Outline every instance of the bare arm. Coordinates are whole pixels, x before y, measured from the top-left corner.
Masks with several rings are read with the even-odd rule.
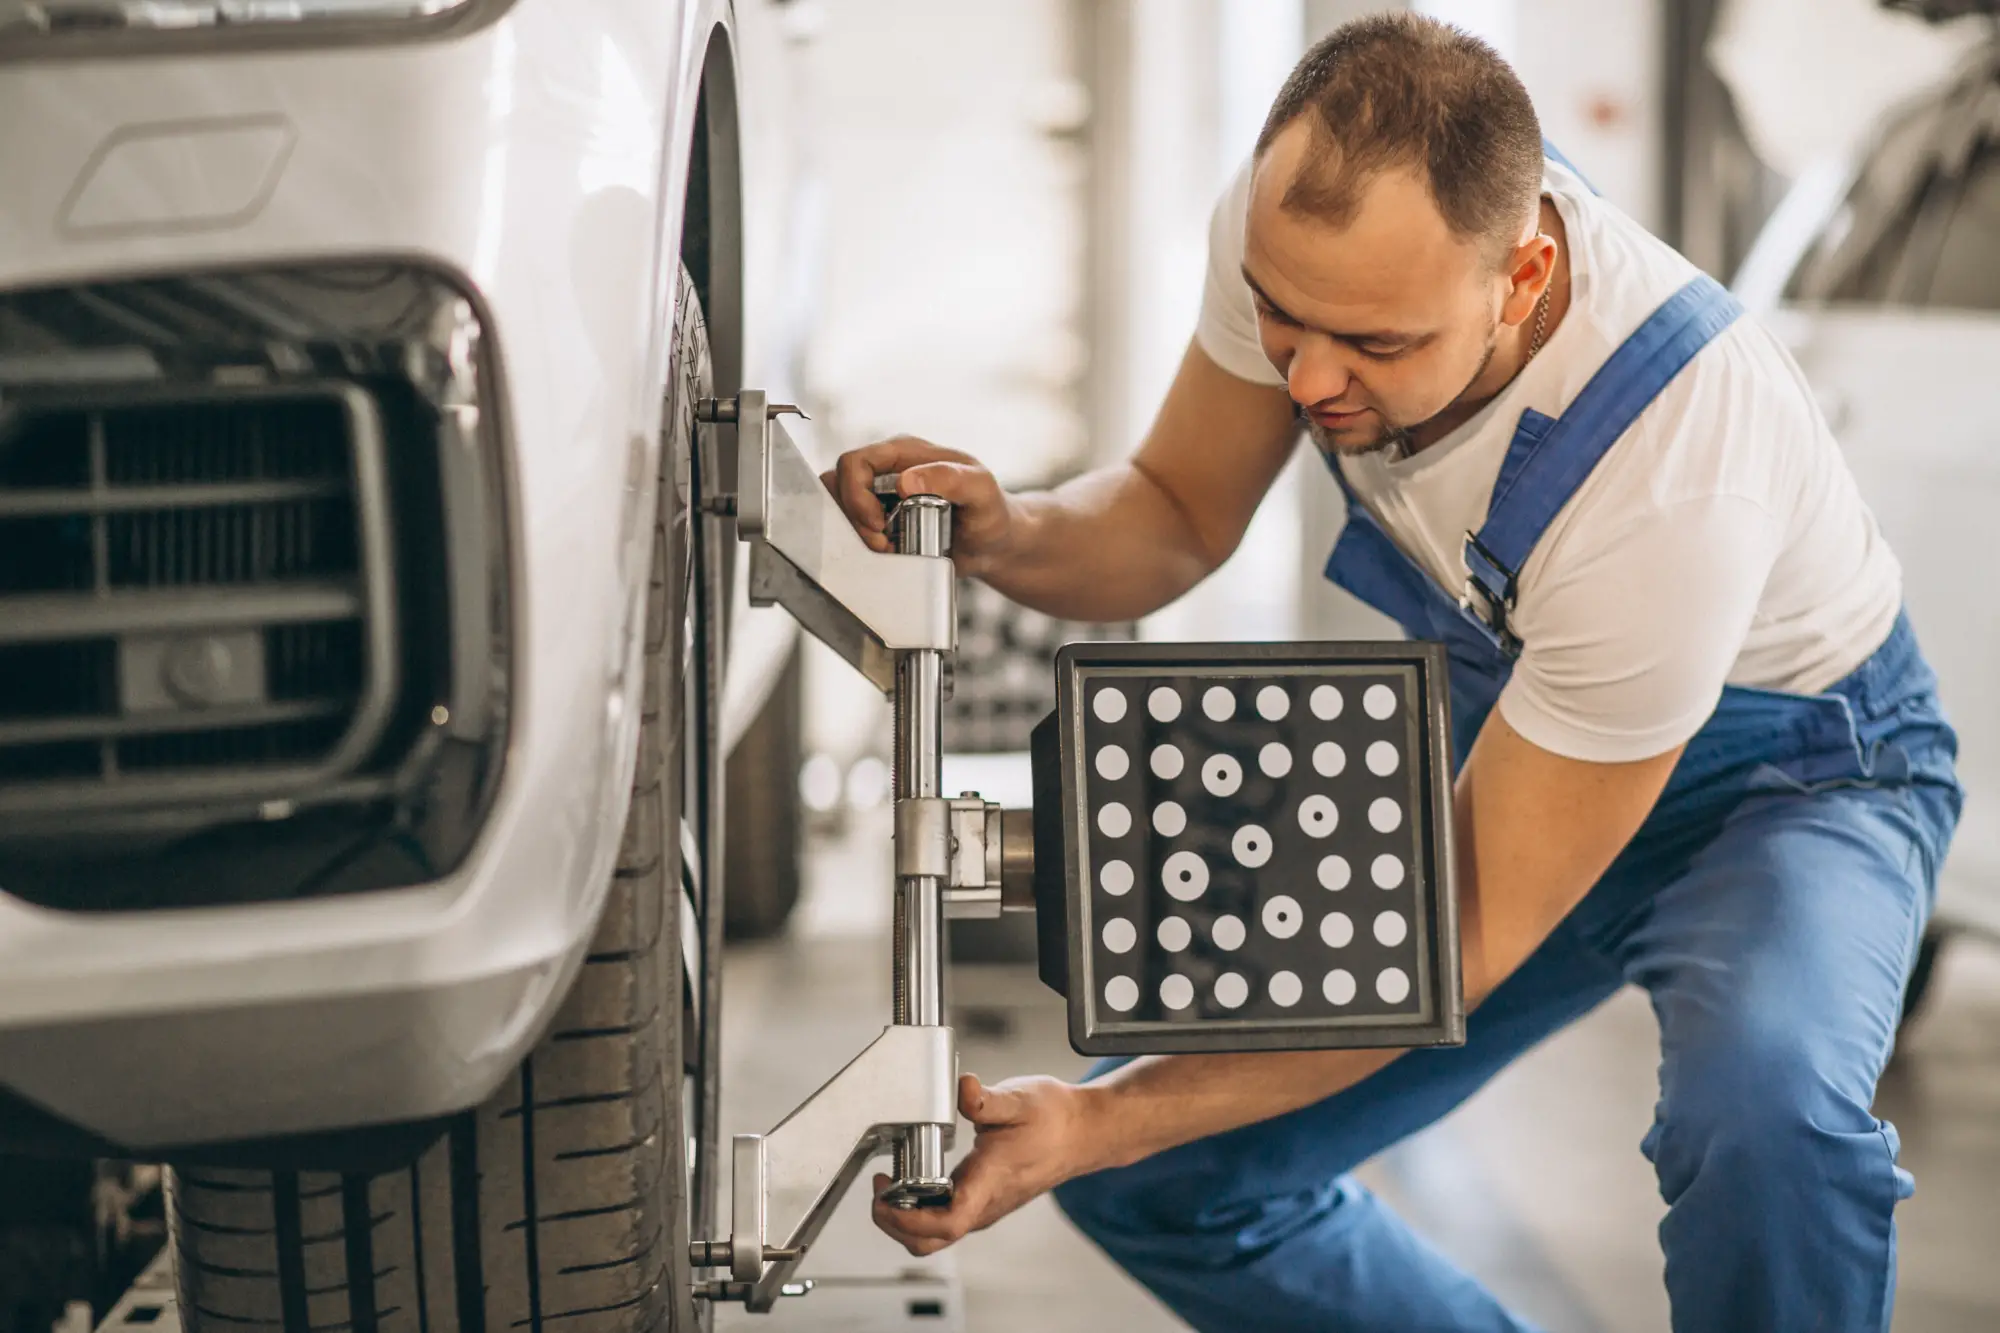
[[[1033,1196],[1073,1177],[1133,1162],[1172,1147],[1310,1105],[1351,1086],[1396,1059],[1402,1052],[1383,1050],[1144,1057],[1083,1088],[1048,1079],[1013,1080],[989,1089],[967,1079],[961,1107],[979,1129],[978,1146],[959,1174],[959,1189],[950,1210],[900,1214],[877,1204],[876,1222],[916,1253],[930,1253],[1012,1211]],[[1468,1004],[1477,1004],[1522,965],[1603,874],[1652,809],[1682,751],[1632,763],[1602,764],[1563,758],[1520,737],[1496,710],[1485,725],[1455,788],[1463,965]]]
[[[1057,617],[1097,620],[1132,619],[1167,605],[1212,572],[1235,550],[1255,510],[1290,456],[1297,430],[1291,401],[1283,389],[1252,384],[1224,371],[1191,343],[1154,424],[1134,457],[1045,492],[1010,497],[1001,492],[989,471],[968,456],[908,437],[849,452],[840,459],[828,482],[866,540],[886,551],[881,511],[869,488],[876,474],[900,471],[902,494],[937,493],[957,505],[953,555],[963,572],[983,579],[1011,599]]]

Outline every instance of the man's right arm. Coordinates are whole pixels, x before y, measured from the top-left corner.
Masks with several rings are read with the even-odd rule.
[[[962,573],[982,579],[1014,601],[1061,618],[1106,621],[1132,619],[1153,612],[1186,592],[1233,554],[1254,512],[1290,456],[1298,427],[1291,402],[1284,389],[1251,383],[1219,368],[1199,346],[1191,344],[1148,436],[1132,459],[1085,474],[1051,491],[1010,497],[1001,491],[990,472],[969,456],[906,436],[843,454],[827,482],[869,544],[887,551],[881,506],[870,489],[877,474],[899,471],[902,494],[939,494],[957,506],[952,551]]]

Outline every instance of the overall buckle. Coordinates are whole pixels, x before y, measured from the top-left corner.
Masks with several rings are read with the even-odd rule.
[[[1518,657],[1523,644],[1511,628],[1511,614],[1515,606],[1518,588],[1515,575],[1481,542],[1474,532],[1465,533],[1465,555],[1469,575],[1465,591],[1459,600],[1459,608],[1503,654],[1510,658]]]

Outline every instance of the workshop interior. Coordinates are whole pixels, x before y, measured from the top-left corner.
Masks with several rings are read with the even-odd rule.
[[[1146,437],[1204,311],[1216,203],[1258,148],[1275,95],[1322,36],[1403,9],[1475,34],[1519,73],[1553,161],[1681,255],[1781,343],[1888,545],[1956,739],[1965,806],[1920,929],[1873,1100],[1916,1187],[1895,1209],[1894,1333],[2000,1330],[2000,607],[1989,578],[2000,458],[2000,3],[1981,0],[0,0],[0,1333],[592,1333],[762,1329],[1165,1333],[1205,1324],[1131,1275],[1047,1194],[934,1255],[908,1253],[880,1216],[947,1214],[978,1142],[959,1084],[1271,1053],[1452,1059],[1478,1037],[1470,838],[1453,784],[1468,751],[1465,661],[1324,576],[1355,494],[1302,438],[1227,559],[1171,604],[1132,619],[1071,619],[1009,601],[962,553],[985,538],[950,499],[874,475],[866,520],[825,475],[848,450],[911,435],[976,458],[1008,492],[1044,491],[1129,457]],[[1661,1247],[1669,1204],[1640,1144],[1656,1121],[1662,1018],[1628,983],[1356,1174],[1379,1202],[1532,1327],[1562,1333],[1676,1329]],[[1506,614],[1469,596],[1464,615],[1511,655]]]

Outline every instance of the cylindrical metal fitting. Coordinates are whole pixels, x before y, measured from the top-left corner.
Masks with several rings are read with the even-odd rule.
[[[936,875],[916,875],[898,880],[894,910],[894,1023],[940,1026],[944,1019],[944,937],[943,881]],[[937,651],[906,651],[898,657],[893,703],[895,717],[894,796],[898,799],[941,795],[943,659]],[[944,1165],[942,1128],[934,1125],[909,1127],[894,1153],[895,1182],[885,1196],[894,1205],[908,1208],[950,1199],[951,1186]],[[900,553],[938,557],[949,551],[950,503],[935,495],[905,498],[893,514],[894,536]]]
[[[1032,809],[1005,809],[1000,814],[999,876],[1002,912],[1035,911],[1037,906],[1034,891],[1034,854],[1033,813]]]

